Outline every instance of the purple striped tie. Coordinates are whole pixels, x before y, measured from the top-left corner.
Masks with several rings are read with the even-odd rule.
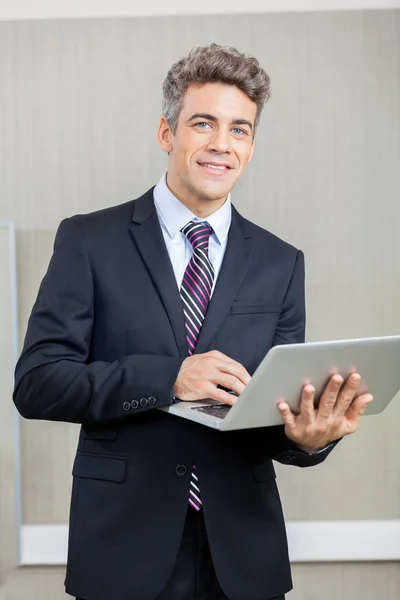
[[[209,259],[208,252],[209,238],[213,231],[207,222],[198,223],[191,221],[181,230],[190,242],[193,248],[193,253],[184,273],[180,291],[183,304],[184,317],[189,356],[194,353],[209,303],[214,279],[214,269]],[[190,485],[189,502],[192,507],[199,511],[202,505],[198,480],[195,464],[193,466]]]

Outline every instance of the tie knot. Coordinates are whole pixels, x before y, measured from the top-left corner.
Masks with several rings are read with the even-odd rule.
[[[187,238],[191,244],[194,250],[198,249],[202,249],[208,251],[209,238],[213,231],[212,227],[206,222],[199,222],[191,221],[184,226],[181,231]]]

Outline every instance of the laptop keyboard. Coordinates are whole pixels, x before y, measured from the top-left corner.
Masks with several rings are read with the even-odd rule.
[[[231,408],[231,405],[225,404],[219,404],[217,405],[208,405],[197,408],[198,407],[192,407],[192,409],[197,411],[202,412],[221,419],[225,418]]]

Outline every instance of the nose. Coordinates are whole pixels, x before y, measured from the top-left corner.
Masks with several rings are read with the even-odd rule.
[[[209,141],[208,148],[209,151],[220,154],[229,154],[231,151],[231,142],[229,132],[228,130],[220,127],[215,129]]]

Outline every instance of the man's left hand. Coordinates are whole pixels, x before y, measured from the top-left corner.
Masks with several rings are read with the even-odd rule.
[[[330,443],[356,431],[361,417],[364,413],[366,407],[374,398],[369,394],[365,394],[355,397],[361,378],[358,373],[352,373],[345,382],[339,374],[333,375],[320,397],[318,408],[314,406],[315,388],[309,383],[303,389],[301,399],[301,412],[297,415],[293,414],[286,402],[279,402],[278,407],[285,424],[285,434],[292,442],[307,452],[312,453],[324,448]]]

